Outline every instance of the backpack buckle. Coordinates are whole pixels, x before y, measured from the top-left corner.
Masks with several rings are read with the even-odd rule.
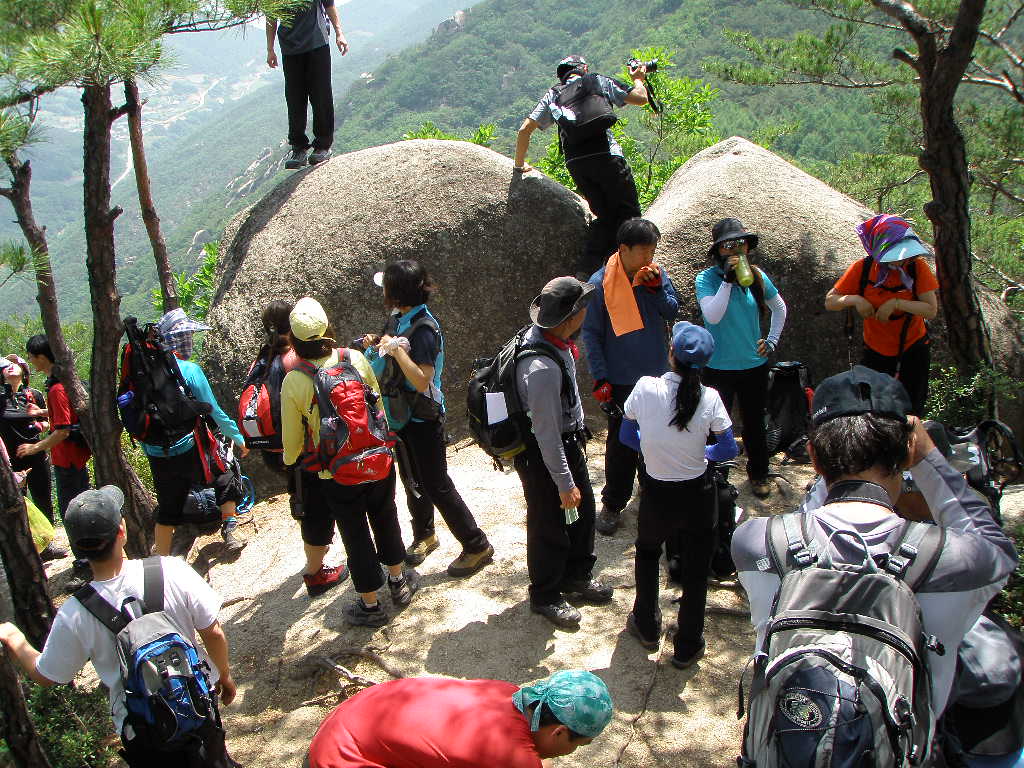
[[[903,554],[890,553],[885,564],[885,570],[893,576],[897,578],[902,578],[911,562],[911,558],[901,555]],[[901,552],[903,551],[901,546]]]
[[[790,549],[790,555],[800,567],[808,567],[816,561],[816,557],[805,547],[801,546],[802,547]]]

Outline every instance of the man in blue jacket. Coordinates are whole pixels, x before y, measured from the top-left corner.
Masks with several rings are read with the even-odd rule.
[[[596,530],[605,535],[612,535],[620,524],[621,512],[629,502],[641,459],[640,454],[619,441],[623,405],[638,380],[644,376],[660,376],[667,371],[668,324],[675,319],[679,307],[676,290],[664,269],[652,262],[661,235],[656,225],[642,218],[632,218],[623,223],[617,233],[618,251],[589,279],[596,289],[581,332],[594,385],[593,393],[608,416],[605,465],[606,482],[602,492],[602,509],[596,521]]]

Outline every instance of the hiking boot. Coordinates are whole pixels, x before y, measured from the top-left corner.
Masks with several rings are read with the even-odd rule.
[[[597,531],[602,534],[608,536],[614,535],[621,522],[621,512],[612,510],[606,506],[603,506],[601,511],[596,520],[595,525]]]
[[[237,530],[238,527],[237,518],[232,517],[225,520],[222,526],[221,535],[224,543],[223,552],[227,554],[235,554],[240,552],[244,549],[248,542]]]
[[[72,570],[72,574],[64,588],[67,593],[73,593],[90,582],[93,577],[92,567],[84,560],[76,560],[73,565]]]
[[[388,623],[389,617],[382,607],[379,602],[372,608],[368,608],[361,597],[345,608],[344,613],[345,620],[349,625],[376,627],[381,627]]]
[[[309,156],[308,162],[311,167],[322,163],[328,160],[331,155],[331,149],[315,149]]]
[[[418,590],[420,585],[419,580],[419,574],[414,570],[408,569],[403,572],[402,579],[396,583],[388,576],[388,586],[392,601],[395,606],[403,607],[409,605],[414,595]]]
[[[51,541],[40,554],[41,561],[50,561],[65,558],[68,554],[68,549],[61,546],[55,541]]]
[[[406,550],[405,563],[410,566],[416,566],[422,563],[428,555],[439,547],[439,543],[436,535],[432,534],[424,539],[415,540]]]
[[[555,603],[538,605],[531,602],[530,608],[532,612],[542,615],[557,627],[572,629],[578,628],[581,617],[580,611],[564,600]]]
[[[562,587],[562,591],[569,602],[581,602],[596,605],[606,604],[612,600],[614,592],[613,588],[594,579],[566,582]]]
[[[626,628],[629,633],[638,640],[641,646],[648,650],[657,650],[660,646],[660,621],[659,624],[659,632],[653,637],[645,636],[640,629],[636,622],[634,613],[630,612],[627,617]]]
[[[303,580],[309,597],[314,598],[322,594],[346,580],[349,574],[345,565],[330,566],[322,565],[319,571],[313,574],[303,574]]]
[[[303,167],[307,162],[307,157],[309,153],[309,148],[294,148],[294,146],[285,162],[285,168],[293,170]]]
[[[687,669],[704,656],[706,648],[705,642],[702,639],[700,646],[692,653],[682,658],[673,655],[670,660],[671,664],[678,669]]]
[[[447,572],[449,576],[457,578],[470,576],[480,570],[488,564],[493,561],[494,550],[493,546],[488,543],[484,549],[476,553],[470,553],[464,550],[447,568]]]
[[[750,483],[753,494],[760,499],[765,499],[770,495],[771,487],[767,479],[761,479]]]

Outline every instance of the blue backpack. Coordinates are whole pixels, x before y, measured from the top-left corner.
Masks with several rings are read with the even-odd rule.
[[[219,719],[208,674],[209,665],[200,658],[195,647],[164,610],[163,571],[159,556],[144,559],[144,587],[141,615],[133,615],[134,602],[119,610],[103,599],[89,583],[75,592],[75,596],[90,613],[115,635],[128,716],[125,722],[154,749],[169,751],[184,750],[201,743],[208,725],[219,725]]]

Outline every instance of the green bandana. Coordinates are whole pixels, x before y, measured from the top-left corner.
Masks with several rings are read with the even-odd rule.
[[[604,681],[589,671],[579,670],[559,671],[548,678],[523,687],[513,695],[513,702],[519,711],[528,716],[528,708],[535,704],[530,725],[532,732],[540,728],[541,704],[545,704],[555,717],[572,731],[585,737],[593,738],[600,734],[612,717],[612,703],[610,693]]]

